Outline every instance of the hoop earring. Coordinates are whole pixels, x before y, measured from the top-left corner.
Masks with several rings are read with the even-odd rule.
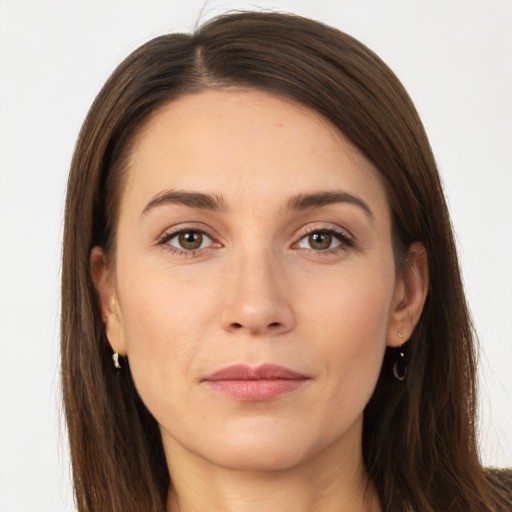
[[[121,366],[119,362],[119,354],[116,352],[115,351],[112,355],[112,358],[114,363],[114,367],[117,369],[121,369]]]
[[[407,366],[405,354],[403,347],[405,345],[401,345],[398,349],[398,354],[393,364],[392,369],[394,377],[399,381],[405,380],[407,373]]]

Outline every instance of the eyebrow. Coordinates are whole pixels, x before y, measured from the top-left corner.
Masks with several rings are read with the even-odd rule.
[[[207,194],[196,192],[173,190],[169,190],[158,194],[152,198],[142,211],[142,216],[158,206],[169,204],[179,204],[194,208],[218,212],[227,212],[227,207],[225,202],[221,196]],[[287,209],[290,211],[297,211],[317,208],[336,203],[348,203],[357,206],[363,210],[372,221],[374,220],[374,215],[367,203],[362,199],[347,192],[341,191],[323,191],[307,194],[301,194],[291,197],[288,202]]]
[[[169,204],[179,204],[194,208],[220,212],[226,211],[227,209],[222,197],[195,192],[191,192],[175,190],[169,190],[156,195],[151,200],[145,207],[142,212],[142,216],[146,214],[157,206]]]
[[[374,218],[374,214],[366,202],[360,198],[344,191],[326,191],[307,194],[300,194],[291,198],[288,203],[288,209],[293,211],[317,208],[336,203],[348,203],[356,206],[362,209],[373,222]]]

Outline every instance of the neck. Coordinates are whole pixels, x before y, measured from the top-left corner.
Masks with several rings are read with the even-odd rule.
[[[172,456],[167,459],[173,461],[169,466],[172,485],[168,497],[167,512],[203,512],[208,509],[223,512],[287,512],[291,510],[295,512],[381,512],[377,494],[365,471],[362,461],[361,443],[354,443],[349,451],[345,450],[341,454],[337,447],[332,447],[292,468],[269,471],[256,471],[240,470],[220,467],[188,451],[177,443],[173,443],[167,447],[171,448]]]

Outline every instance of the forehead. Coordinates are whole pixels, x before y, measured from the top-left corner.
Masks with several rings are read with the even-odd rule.
[[[209,90],[181,97],[169,103],[155,112],[137,135],[130,154],[128,169],[128,178],[123,199],[146,201],[163,190],[172,188],[187,189],[225,197],[228,201],[258,204],[263,200],[269,203],[289,196],[317,190],[339,189],[365,196],[366,200],[387,209],[387,202],[377,171],[365,157],[325,118],[312,110],[290,100],[260,91],[227,89],[223,90]]]

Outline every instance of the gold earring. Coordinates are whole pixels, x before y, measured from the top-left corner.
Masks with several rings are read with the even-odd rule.
[[[121,366],[119,362],[119,354],[116,352],[115,351],[112,355],[112,358],[114,363],[114,367],[117,369],[121,369]]]
[[[399,338],[403,339],[403,335],[402,334],[399,330],[397,330],[397,334]]]

